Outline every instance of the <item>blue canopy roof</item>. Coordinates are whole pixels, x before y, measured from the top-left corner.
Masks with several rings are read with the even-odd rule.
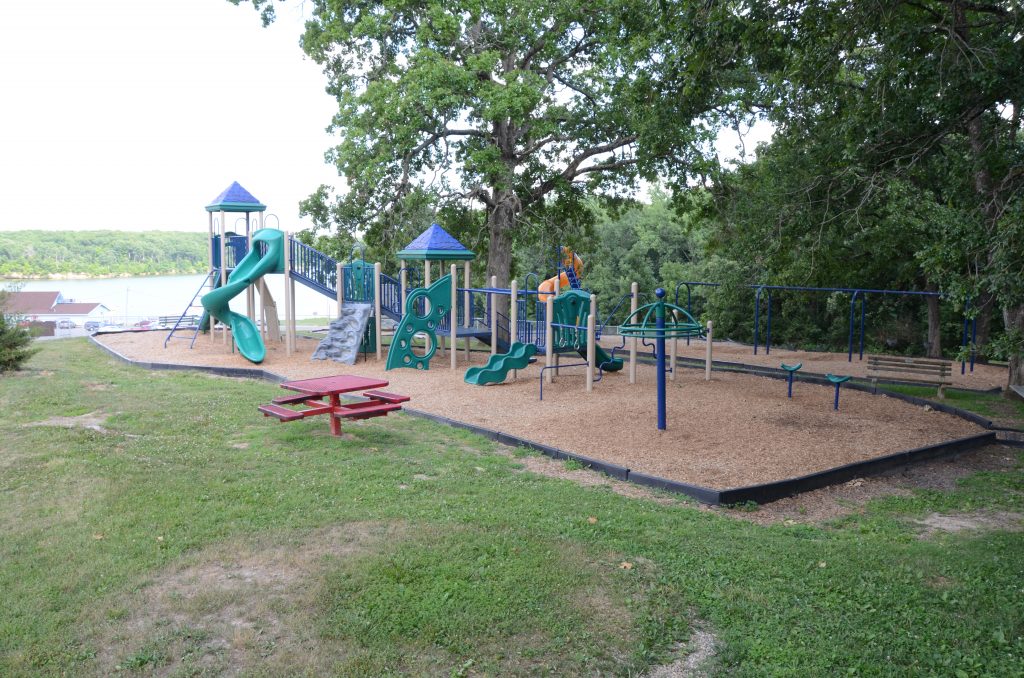
[[[469,250],[440,226],[434,223],[396,255],[400,260],[470,260],[475,258],[475,254]]]
[[[234,182],[211,202],[205,209],[209,212],[261,212],[266,210],[266,206],[259,201],[236,181]]]

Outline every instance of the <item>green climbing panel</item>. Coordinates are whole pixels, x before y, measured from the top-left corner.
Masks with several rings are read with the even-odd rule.
[[[428,288],[416,288],[408,294],[402,319],[397,328],[387,356],[386,370],[404,367],[420,369],[429,369],[429,362],[436,351],[438,343],[436,331],[449,309],[452,282],[450,273],[436,281]],[[429,346],[421,357],[413,352],[413,339],[420,332],[428,336]]]
[[[555,297],[553,301],[553,316],[555,325],[569,325],[573,327],[553,327],[553,347],[556,352],[576,351],[582,358],[587,359],[587,335],[586,328],[590,313],[590,293],[577,289],[569,289]],[[619,358],[613,358],[598,344],[596,348],[596,365],[605,371],[617,371],[623,369],[623,361]]]
[[[569,327],[553,327],[553,349],[558,350],[581,350],[586,351],[587,343],[587,333],[586,328],[590,312],[590,294],[578,289],[570,289],[563,292],[553,299],[553,322],[557,325],[564,325]]]

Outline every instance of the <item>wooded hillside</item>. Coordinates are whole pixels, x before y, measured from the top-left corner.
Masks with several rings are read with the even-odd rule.
[[[52,274],[78,274],[87,276],[181,274],[204,272],[207,265],[206,234],[200,233],[152,231],[140,232],[106,231],[75,231],[59,232],[27,230],[23,231],[0,232],[0,277],[45,277]]]

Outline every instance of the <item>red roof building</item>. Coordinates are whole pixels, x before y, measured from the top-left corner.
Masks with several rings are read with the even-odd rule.
[[[19,291],[8,294],[3,312],[24,317],[33,320],[57,320],[65,318],[72,319],[101,318],[107,315],[110,309],[101,303],[87,303],[65,302],[62,294],[58,291]]]

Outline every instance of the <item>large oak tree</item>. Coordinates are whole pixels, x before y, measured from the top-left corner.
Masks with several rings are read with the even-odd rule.
[[[422,214],[422,203],[462,202],[484,210],[489,238],[487,270],[503,285],[509,282],[513,239],[529,215],[553,204],[576,205],[587,194],[630,192],[638,179],[671,178],[679,182],[703,167],[719,115],[734,115],[749,75],[741,47],[747,26],[734,5],[685,0],[313,0],[302,43],[305,52],[323,66],[339,108],[331,124],[340,141],[329,154],[347,185],[336,197],[321,190],[305,210],[348,231],[367,230],[381,240],[411,214]],[[252,0],[267,21],[273,18],[272,0]]]

